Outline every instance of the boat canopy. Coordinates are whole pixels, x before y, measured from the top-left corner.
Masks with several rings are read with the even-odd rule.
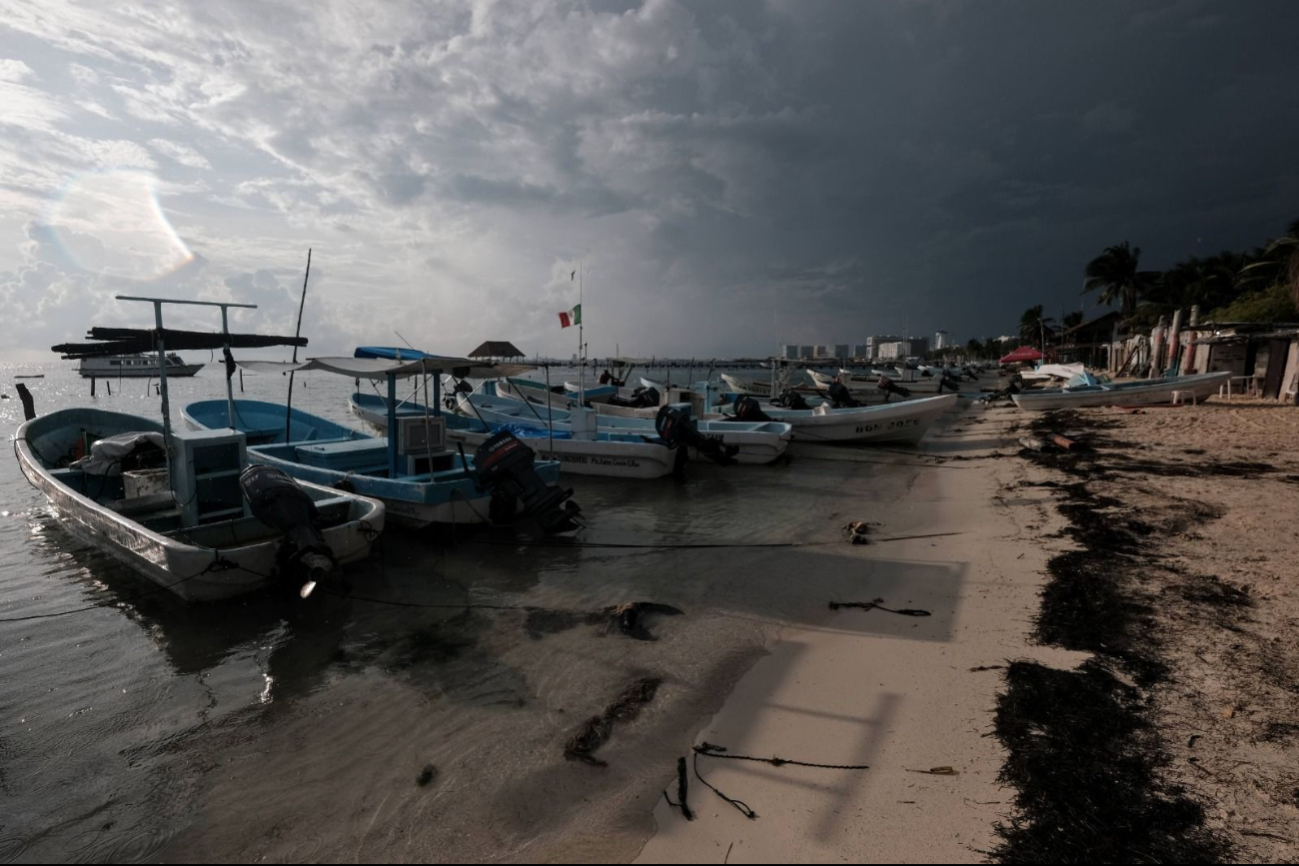
[[[237,363],[251,372],[267,374],[322,371],[354,378],[381,380],[389,377],[404,378],[429,374],[448,373],[460,378],[470,377],[485,378],[507,375],[517,375],[530,369],[528,365],[500,365],[486,364],[465,358],[445,357],[416,353],[424,356],[413,360],[405,359],[401,360],[372,357],[325,357],[296,362],[242,360]]]

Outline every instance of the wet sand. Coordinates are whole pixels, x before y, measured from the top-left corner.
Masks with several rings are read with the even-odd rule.
[[[725,746],[730,753],[834,765],[869,765],[869,770],[818,769],[700,758],[697,767],[708,782],[758,813],[752,821],[690,776],[691,821],[661,800],[655,811],[657,832],[640,854],[639,862],[979,862],[994,845],[993,824],[1009,810],[1010,793],[997,783],[1005,752],[989,733],[1006,660],[1031,657],[1052,665],[1073,666],[1082,655],[1033,645],[1027,641],[1049,552],[1035,542],[1043,530],[1041,513],[1001,494],[1024,470],[995,456],[1011,440],[1009,426],[975,409],[930,436],[923,452],[944,460],[919,471],[907,496],[890,510],[890,524],[899,518],[933,536],[851,548],[863,578],[854,600],[884,599],[885,607],[929,610],[933,616],[915,619],[878,610],[842,610],[817,629],[786,628],[778,645],[741,679],[723,706],[693,741],[681,741],[681,753],[700,741]],[[879,536],[898,535],[890,525],[878,531]],[[955,776],[929,772],[950,767]],[[676,799],[674,778],[667,790]]]

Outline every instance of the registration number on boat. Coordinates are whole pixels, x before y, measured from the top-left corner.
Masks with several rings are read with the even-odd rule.
[[[856,433],[860,434],[877,432],[887,430],[892,430],[903,429],[909,427],[918,427],[919,423],[918,419],[901,419],[887,422],[859,425],[856,429]]]

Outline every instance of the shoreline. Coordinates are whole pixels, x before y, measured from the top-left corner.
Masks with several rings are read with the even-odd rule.
[[[1010,810],[1010,793],[997,782],[1006,754],[988,733],[1006,659],[1029,658],[1071,668],[1082,655],[1029,644],[1029,631],[1049,553],[1029,543],[1051,519],[1048,497],[1038,494],[1007,502],[1001,491],[1023,479],[1020,462],[994,459],[1009,441],[1017,418],[968,407],[935,431],[916,455],[947,460],[919,469],[911,491],[895,507],[908,524],[926,527],[925,537],[857,547],[864,572],[858,602],[883,598],[886,607],[927,609],[933,617],[907,618],[877,610],[840,610],[821,628],[786,628],[777,644],[744,675],[694,740],[725,746],[731,753],[835,765],[870,765],[870,770],[829,770],[699,758],[699,770],[711,785],[748,805],[759,817],[750,819],[701,784],[691,769],[689,791],[693,822],[661,799],[653,812],[657,827],[636,862],[731,862],[828,860],[944,862],[980,862],[996,842],[992,826]],[[949,766],[957,775],[934,775],[928,771]],[[667,790],[676,797],[675,779]]]

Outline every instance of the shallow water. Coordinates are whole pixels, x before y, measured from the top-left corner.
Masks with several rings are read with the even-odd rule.
[[[905,495],[917,470],[887,450],[871,463],[796,458],[789,466],[723,468],[692,462],[686,479],[639,482],[569,478],[589,525],[574,542],[539,542],[494,530],[449,539],[389,531],[370,560],[347,570],[352,592],[295,604],[260,595],[223,605],[188,606],[60,530],[11,457],[0,462],[0,619],[93,608],[49,619],[0,623],[0,860],[436,860],[630,857],[653,826],[649,811],[695,733],[782,625],[823,622],[827,601],[888,595],[876,572],[849,555],[839,528],[850,519],[877,520],[896,535],[912,531]],[[563,746],[579,725],[640,675],[665,679],[658,696],[635,723],[620,725],[599,755],[611,765],[603,769],[564,761]],[[675,605],[686,615],[650,619],[654,642],[632,640],[599,624],[529,634],[527,608],[589,612],[636,599]],[[10,439],[22,416],[9,376],[16,372],[46,372],[45,380],[27,380],[40,411],[90,403],[89,385],[65,364],[0,369],[0,428]],[[349,380],[315,374],[297,379],[294,406],[346,423]],[[96,406],[155,416],[159,405],[142,380],[100,386]],[[187,401],[222,396],[220,369],[213,364],[193,379],[172,381],[173,418]],[[281,401],[285,380],[248,375],[246,397]],[[425,787],[415,781],[430,763],[437,777]]]

